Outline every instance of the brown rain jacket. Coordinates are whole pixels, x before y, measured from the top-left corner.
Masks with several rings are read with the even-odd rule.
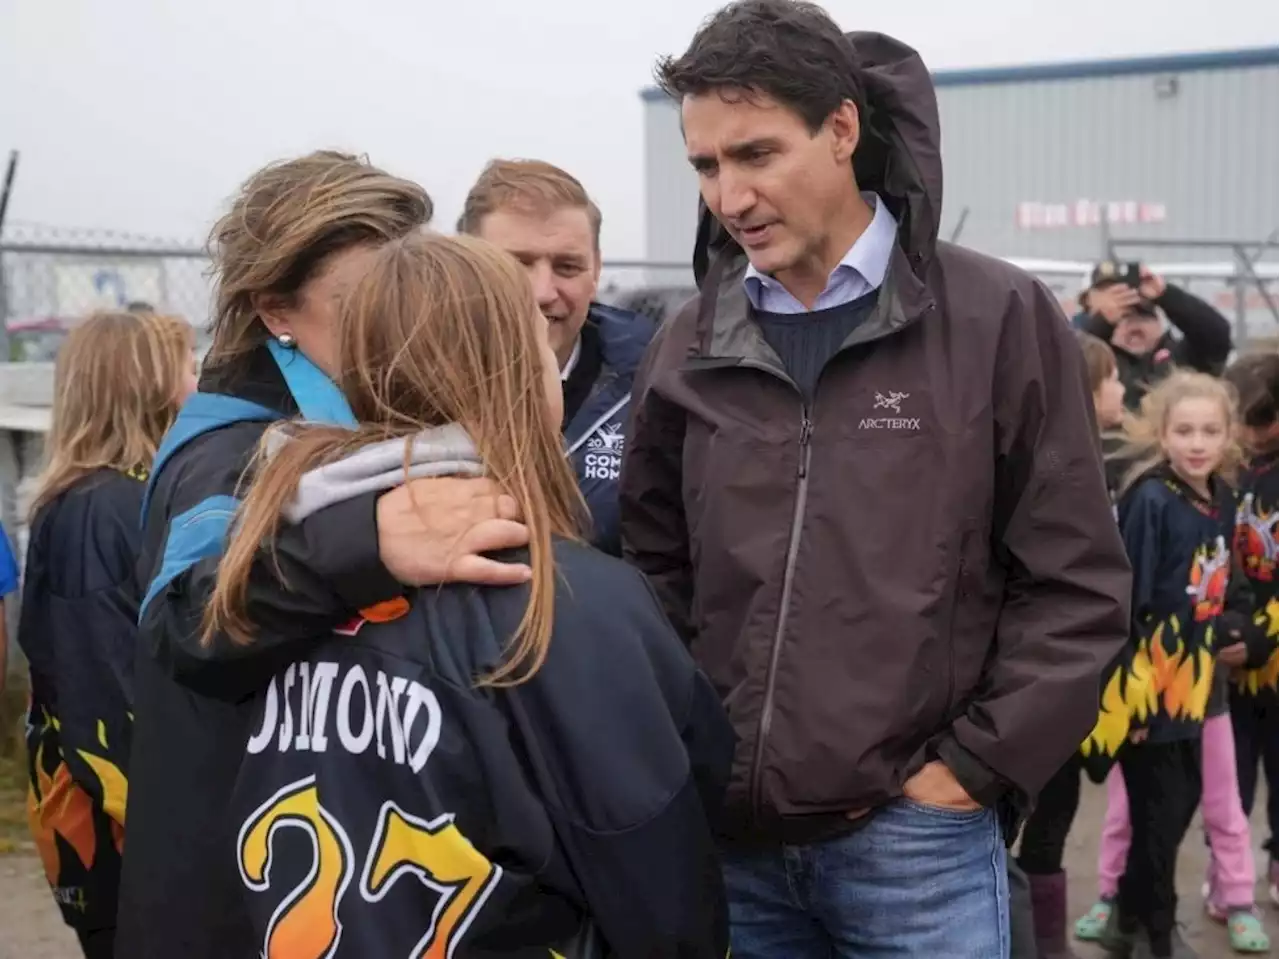
[[[938,114],[930,75],[914,50],[879,34],[852,34],[871,108],[854,164],[859,187],[882,196],[900,224],[899,239],[875,309],[827,364],[808,408],[751,317],[742,284],[747,258],[704,210],[694,260],[702,293],[662,328],[637,376],[621,488],[624,555],[650,577],[667,611],[723,697],[739,738],[724,830],[730,838],[816,837],[837,830],[849,812],[872,809],[900,795],[902,782],[932,758],[942,759],[977,800],[1023,808],[1078,746],[1096,721],[1100,672],[1127,638],[1130,571],[1108,502],[1082,356],[1052,293],[1007,263],[937,241],[942,185]]]

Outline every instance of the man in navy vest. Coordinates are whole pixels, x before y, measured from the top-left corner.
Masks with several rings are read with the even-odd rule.
[[[601,271],[599,240],[601,213],[576,178],[549,163],[533,160],[495,160],[488,164],[467,196],[457,230],[483,238],[512,254],[527,269],[539,306],[550,325],[550,340],[560,362],[564,393],[564,432],[567,448],[593,519],[592,544],[613,555],[620,555],[617,490],[628,422],[633,375],[655,331],[654,323],[644,316],[593,302]]]

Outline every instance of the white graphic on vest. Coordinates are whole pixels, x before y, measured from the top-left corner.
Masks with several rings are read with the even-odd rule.
[[[872,417],[865,417],[860,420],[859,429],[900,430],[920,430],[920,417],[902,416],[902,403],[912,395],[906,392],[889,391],[887,394],[876,391],[874,395],[874,409],[892,412],[896,416]]]
[[[625,440],[620,420],[603,425],[593,433],[587,443],[587,451],[585,457],[585,479],[592,479],[616,481],[619,477]]]

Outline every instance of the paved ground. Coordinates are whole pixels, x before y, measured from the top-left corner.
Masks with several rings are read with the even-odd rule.
[[[1203,959],[1224,959],[1237,955],[1230,950],[1225,930],[1204,916],[1199,890],[1205,876],[1207,849],[1202,839],[1203,830],[1198,816],[1182,848],[1179,864],[1180,922],[1185,925],[1184,934]],[[1096,899],[1096,869],[1097,839],[1105,809],[1105,790],[1086,783],[1080,812],[1069,840],[1067,859],[1070,877],[1071,918],[1082,914]],[[1276,955],[1277,933],[1277,909],[1269,903],[1265,882],[1258,882],[1257,893],[1261,916],[1273,943],[1271,955]],[[1258,847],[1266,834],[1263,809],[1255,809],[1253,820],[1255,854],[1259,873],[1265,869],[1265,853]],[[1076,950],[1081,959],[1099,959],[1105,955],[1102,951],[1076,943]]]
[[[49,896],[34,856],[28,850],[0,857],[0,959],[77,959],[79,954],[72,936],[63,926]],[[1201,917],[1198,891],[1205,864],[1205,852],[1198,824],[1185,845],[1180,866],[1180,891],[1184,897],[1181,912],[1188,929],[1188,938],[1198,947],[1202,959],[1225,959],[1231,955],[1224,931]],[[1105,800],[1101,789],[1087,785],[1078,822],[1069,843],[1069,864],[1074,873],[1071,888],[1073,916],[1083,911],[1092,902],[1096,891],[1093,879],[1097,835]],[[1261,908],[1273,940],[1276,935],[1276,910],[1268,903]],[[1080,945],[1078,951],[1083,959],[1102,956],[1098,951]],[[1265,887],[1259,885],[1259,894],[1265,904]],[[1255,823],[1257,834],[1262,835],[1261,826]]]

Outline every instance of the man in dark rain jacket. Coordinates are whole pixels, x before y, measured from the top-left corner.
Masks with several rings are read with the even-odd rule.
[[[1096,719],[1099,674],[1128,634],[1129,569],[1109,508],[1080,352],[1053,296],[1031,277],[999,261],[936,240],[942,186],[938,118],[931,78],[916,52],[881,34],[843,35],[818,6],[784,0],[743,0],[711,17],[682,56],[660,64],[659,83],[681,102],[684,137],[705,204],[694,258],[701,294],[660,331],[637,377],[622,487],[623,554],[649,575],[672,618],[724,699],[739,738],[722,831],[735,957],[1009,955],[1005,836],[1046,780],[1077,747]]]

